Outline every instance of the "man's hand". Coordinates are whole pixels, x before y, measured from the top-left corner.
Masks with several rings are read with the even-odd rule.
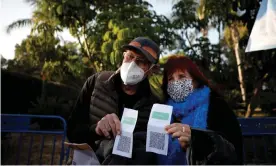
[[[183,149],[186,149],[188,147],[191,137],[191,130],[189,125],[187,125],[179,123],[173,123],[173,124],[166,126],[165,130],[166,130],[168,134],[171,134],[173,138],[178,138],[180,144]]]
[[[116,114],[112,113],[113,114],[108,114],[104,117],[97,123],[96,132],[98,135],[108,137],[106,138],[111,138],[110,133],[112,131],[114,138],[116,135],[120,135],[121,131],[121,123],[119,119]]]

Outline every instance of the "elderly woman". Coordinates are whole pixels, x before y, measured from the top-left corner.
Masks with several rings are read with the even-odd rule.
[[[195,64],[188,58],[184,56],[174,55],[168,58],[168,60],[164,68],[163,83],[162,87],[167,104],[173,106],[173,112],[171,125],[167,126],[165,129],[170,136],[168,154],[167,156],[162,155],[158,155],[158,165],[174,165],[209,164],[242,164],[242,137],[240,127],[236,117],[223,98],[211,88],[208,81]]]

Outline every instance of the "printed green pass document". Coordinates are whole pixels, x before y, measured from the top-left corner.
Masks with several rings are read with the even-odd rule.
[[[122,122],[123,124],[134,125],[136,124],[136,120],[138,120],[132,117],[124,117],[122,120]]]
[[[169,120],[170,113],[169,115],[169,113],[159,112],[158,111],[154,111],[152,114],[152,118],[160,120]]]
[[[167,155],[168,147],[168,140],[169,136],[168,135],[165,131],[165,126],[169,125],[171,120],[172,112],[173,107],[168,105],[158,104],[154,104],[151,110],[150,118],[149,119],[147,129],[146,149],[147,152],[153,152],[158,154]]]
[[[135,128],[138,116],[138,111],[136,110],[125,108],[121,119],[121,134],[116,136],[112,153],[118,155],[125,157],[131,158],[132,157],[133,141],[133,132]]]

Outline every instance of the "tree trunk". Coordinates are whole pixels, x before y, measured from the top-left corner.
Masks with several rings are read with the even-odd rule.
[[[234,44],[234,50],[237,63],[239,79],[241,92],[243,102],[246,103],[246,92],[244,84],[243,69],[242,71],[241,60],[239,48],[239,33],[237,28],[236,23],[232,23],[230,29],[231,27],[231,37]]]
[[[92,56],[89,50],[89,47],[87,42],[86,33],[86,24],[84,24],[82,28],[83,28],[83,36],[85,49],[88,57],[91,58]]]
[[[261,80],[259,80],[253,92],[253,95],[247,107],[247,111],[245,115],[245,118],[251,117],[252,116],[254,111],[256,107],[257,106],[254,106],[255,101],[256,103],[257,98],[260,93],[262,85],[265,79],[267,79],[268,75],[268,73],[266,73]]]
[[[218,68],[219,73],[221,73],[222,68],[221,67],[222,58],[221,57],[222,52],[221,49],[221,21],[218,17],[218,29],[217,29],[219,34],[218,37],[219,41],[218,46],[218,55],[217,59],[218,57],[218,62],[216,62],[220,65],[217,66]]]

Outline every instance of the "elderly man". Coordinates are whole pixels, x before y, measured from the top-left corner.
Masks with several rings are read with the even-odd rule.
[[[81,91],[75,107],[68,121],[68,128],[67,135],[70,142],[79,143],[87,143],[95,150],[101,163],[112,164],[132,164],[127,162],[122,162],[125,158],[117,158],[115,161],[111,152],[116,134],[120,134],[121,126],[120,119],[123,113],[123,108],[128,108],[138,110],[138,117],[134,133],[134,141],[133,158],[135,157],[136,150],[140,148],[139,159],[131,159],[134,164],[150,164],[145,161],[141,160],[141,155],[150,156],[149,154],[145,152],[145,136],[143,133],[142,140],[144,141],[138,140],[142,137],[138,134],[146,131],[150,112],[153,104],[158,102],[157,98],[151,93],[149,82],[147,78],[155,64],[158,62],[160,50],[157,44],[150,39],[143,37],[138,37],[128,44],[123,46],[124,51],[123,56],[124,56],[122,66],[115,72],[105,71],[97,73],[88,78]],[[109,158],[107,162],[105,158]]]

